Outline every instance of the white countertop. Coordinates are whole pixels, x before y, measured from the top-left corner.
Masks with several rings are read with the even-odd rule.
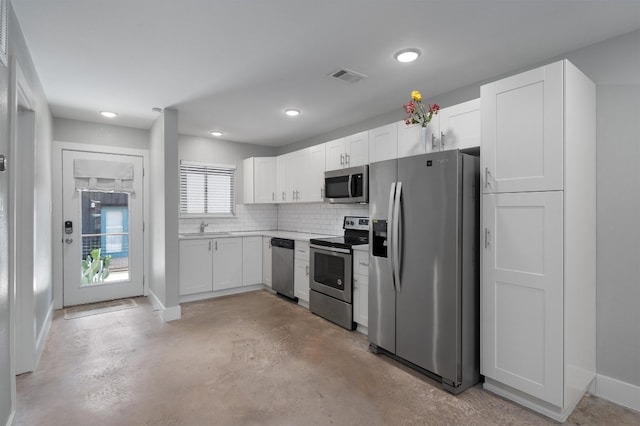
[[[180,234],[178,239],[199,239],[222,238],[244,237],[255,236],[263,236],[270,237],[285,238],[300,241],[308,241],[313,238],[321,238],[334,237],[334,235],[307,233],[287,231],[271,230],[264,230],[262,231],[247,231],[225,232],[210,232],[198,233]]]

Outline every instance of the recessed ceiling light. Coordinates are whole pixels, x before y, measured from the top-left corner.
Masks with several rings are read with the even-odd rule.
[[[415,61],[419,57],[421,53],[419,49],[413,48],[404,49],[396,52],[394,56],[397,61],[404,63]]]
[[[101,111],[100,113],[103,117],[110,118],[114,118],[118,115],[116,113],[107,111]]]
[[[289,116],[292,117],[298,116],[300,114],[300,110],[296,109],[289,108],[289,109],[284,110],[284,113]]]
[[[218,137],[223,135],[223,132],[218,130],[214,130],[209,133],[212,135]]]

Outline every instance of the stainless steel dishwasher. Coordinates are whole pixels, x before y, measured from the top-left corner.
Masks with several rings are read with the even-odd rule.
[[[294,240],[279,238],[271,238],[272,254],[272,289],[279,294],[297,302],[297,299],[294,295]]]

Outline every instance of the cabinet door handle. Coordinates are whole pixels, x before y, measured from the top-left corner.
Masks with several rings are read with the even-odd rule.
[[[350,154],[345,154],[345,161],[346,165],[350,165]]]
[[[344,156],[341,152],[340,157],[340,165],[343,166],[345,165]]]
[[[320,192],[321,193],[321,197],[319,198],[324,199],[325,195],[324,197],[324,189],[325,188],[321,187]]]
[[[432,143],[432,149],[435,150],[436,148],[436,139],[434,134],[431,135]]]
[[[218,249],[218,241],[215,241],[215,251],[219,250]]]
[[[440,134],[441,132],[441,146],[444,147],[445,143],[445,135],[441,130]]]
[[[309,265],[306,265],[306,276],[309,276]]]
[[[485,245],[484,243],[485,248],[489,248],[491,244],[490,241],[491,236],[490,231],[488,228],[485,228]]]
[[[208,250],[211,251],[212,249],[212,245],[211,241],[209,241],[208,246]]]
[[[275,192],[272,192],[272,201],[275,201]]]
[[[283,201],[286,200],[286,194],[283,190],[282,195],[282,199]]]

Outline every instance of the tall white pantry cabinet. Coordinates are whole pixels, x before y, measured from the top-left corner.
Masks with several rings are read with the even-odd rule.
[[[571,63],[565,60],[484,85],[481,89],[482,129],[481,156],[482,173],[481,316],[481,372],[485,377],[485,388],[560,421],[565,421],[595,379],[596,193],[596,94],[595,85]]]

